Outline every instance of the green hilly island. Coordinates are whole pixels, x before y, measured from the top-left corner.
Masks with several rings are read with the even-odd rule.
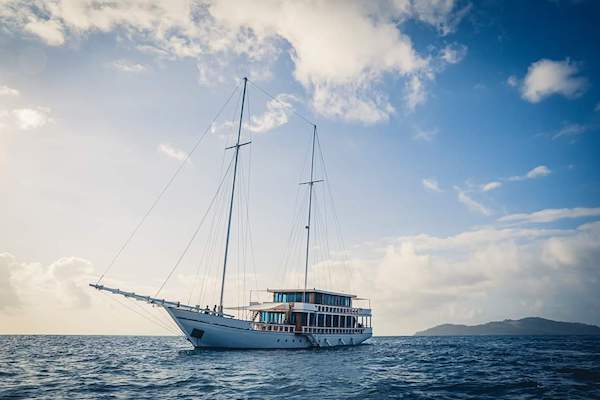
[[[509,319],[501,321],[495,321],[473,326],[454,324],[443,324],[421,331],[415,333],[415,336],[472,336],[495,335],[600,335],[600,327],[581,323],[555,321],[538,317],[529,317],[517,320],[513,320]]]

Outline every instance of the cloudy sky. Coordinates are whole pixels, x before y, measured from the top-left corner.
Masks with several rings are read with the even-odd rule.
[[[243,137],[253,142],[241,150],[241,171],[225,305],[236,305],[249,300],[249,290],[302,284],[302,252],[306,205],[307,156],[313,129],[302,118],[318,123],[317,177],[327,181],[316,185],[316,210],[309,285],[353,292],[372,301],[376,334],[409,334],[439,323],[477,323],[489,320],[533,316],[600,324],[600,44],[600,7],[596,1],[467,1],[437,0],[249,2],[177,1],[0,1],[0,333],[83,333],[168,334],[173,330],[159,310],[115,298],[86,287],[100,276],[172,177],[176,177],[104,278],[104,284],[154,295],[173,267],[177,267],[159,295],[194,304],[217,304],[224,238],[225,204],[231,176],[231,144],[241,96],[240,77],[250,77]],[[231,94],[231,98],[217,119],[213,119]]]

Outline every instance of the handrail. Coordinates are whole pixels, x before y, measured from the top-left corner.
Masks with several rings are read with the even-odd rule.
[[[297,331],[295,325],[266,323],[262,322],[252,322],[252,329],[256,330],[273,332],[278,333],[291,333],[314,334],[351,334],[358,333],[360,334],[371,331],[371,327],[355,327],[351,328],[337,327],[302,326],[300,331]]]

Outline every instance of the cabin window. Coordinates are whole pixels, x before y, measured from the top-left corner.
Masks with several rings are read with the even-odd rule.
[[[318,314],[318,325],[319,327],[323,327],[324,325],[324,314]]]
[[[333,327],[338,327],[339,325],[339,316],[337,315],[333,315]]]
[[[332,320],[331,315],[326,315],[325,326],[327,327],[331,327],[332,325],[331,326]]]

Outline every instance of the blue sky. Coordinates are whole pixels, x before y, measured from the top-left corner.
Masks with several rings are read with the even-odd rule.
[[[600,169],[598,163],[600,116],[599,5],[592,1],[484,2],[408,1],[259,3],[204,2],[110,3],[46,1],[35,5],[17,1],[0,1],[0,182],[6,195],[1,197],[0,313],[6,332],[107,333],[161,333],[145,320],[111,318],[118,306],[84,287],[98,276],[181,162],[185,163],[183,172],[109,275],[106,282],[153,293],[166,276],[208,204],[230,155],[222,150],[232,140],[227,123],[234,115],[238,94],[189,161],[181,161],[243,75],[281,100],[274,102],[252,86],[248,89],[251,116],[243,132],[254,141],[241,155],[250,204],[248,209],[256,258],[252,266],[234,260],[229,303],[248,301],[246,295],[232,295],[255,288],[297,284],[304,264],[298,252],[303,223],[289,224],[303,203],[295,203],[299,180],[307,177],[305,158],[312,130],[292,110],[316,122],[344,243],[336,235],[331,210],[327,208],[332,249],[325,251],[325,232],[316,240],[311,263],[311,285],[354,291],[373,300],[378,334],[406,334],[442,322],[469,323],[534,315],[600,324],[600,299],[597,294],[600,227]],[[183,300],[191,292],[201,301],[213,304],[220,252],[203,250],[214,233],[216,249],[222,245],[221,231],[205,230],[165,289],[165,295]],[[80,317],[92,313],[98,323],[82,326]],[[325,184],[316,190],[319,201],[329,196]],[[40,308],[40,298],[54,299]],[[294,241],[285,241],[293,227]],[[293,261],[281,267],[288,255]]]

